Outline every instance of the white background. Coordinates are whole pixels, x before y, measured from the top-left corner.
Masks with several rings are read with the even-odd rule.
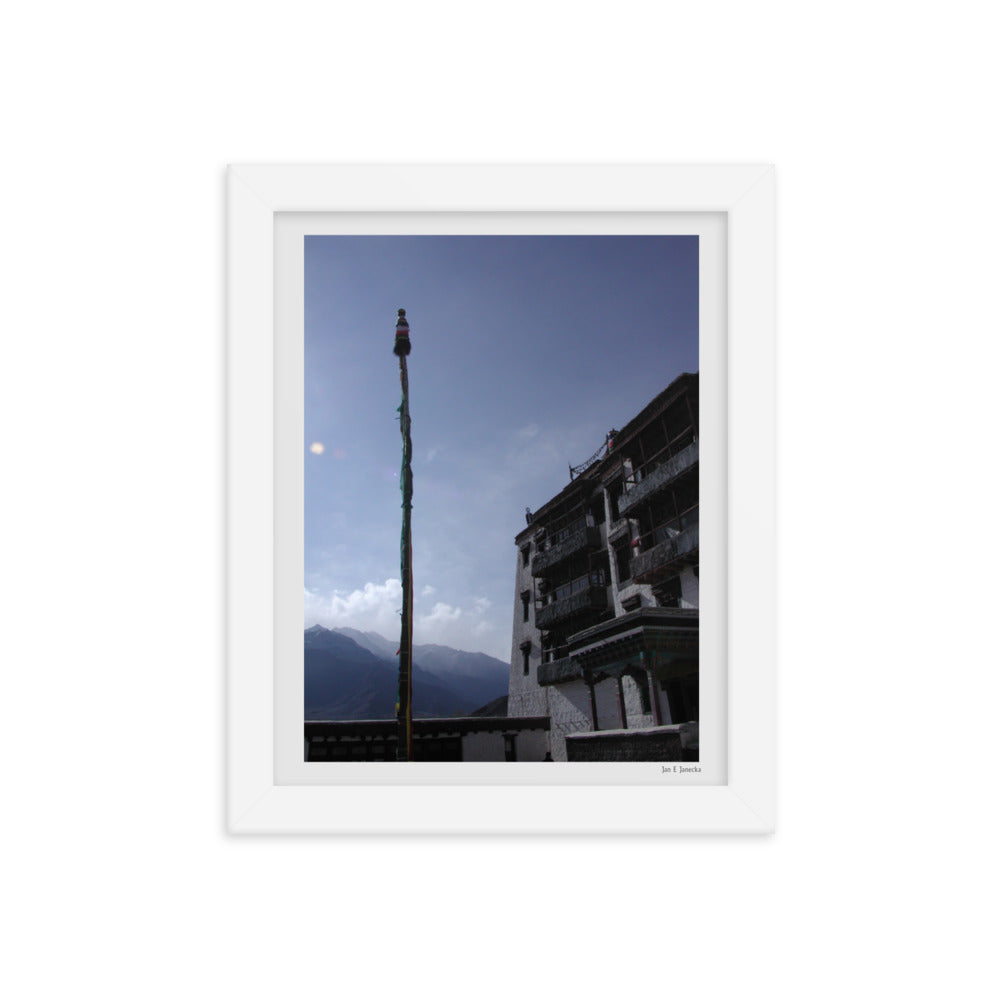
[[[994,478],[998,347],[995,29],[986,4],[798,4],[323,3],[36,4],[7,13],[0,62],[4,95],[2,369],[4,691],[0,719],[4,772],[4,977],[11,995],[135,997],[423,994],[605,996],[622,990],[718,997],[764,993],[781,997],[984,996],[994,989],[995,789],[997,489]],[[779,832],[771,838],[640,840],[354,840],[226,837],[222,809],[223,174],[226,162],[370,161],[775,161],[779,185],[780,737]]]

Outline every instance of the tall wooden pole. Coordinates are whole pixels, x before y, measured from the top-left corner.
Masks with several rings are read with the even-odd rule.
[[[399,410],[402,441],[401,491],[402,495],[402,525],[400,549],[403,606],[402,606],[397,709],[398,734],[397,741],[397,760],[408,761],[413,760],[412,707],[412,548],[411,541],[412,471],[411,467],[412,449],[409,411],[407,357],[410,352],[409,328],[404,309],[399,309],[393,350],[399,360],[402,401]]]

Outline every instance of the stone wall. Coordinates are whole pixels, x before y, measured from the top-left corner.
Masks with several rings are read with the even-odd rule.
[[[697,747],[684,748],[682,741],[682,727],[678,725],[642,730],[620,730],[574,735],[565,740],[567,761],[613,762],[662,761],[666,762],[693,761],[698,760]]]

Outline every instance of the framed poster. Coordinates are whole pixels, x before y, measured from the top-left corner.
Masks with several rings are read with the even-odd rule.
[[[236,833],[569,833],[768,832],[774,823],[775,542],[774,173],[769,166],[245,166],[231,166],[228,179],[228,818]],[[387,693],[388,665],[406,660],[406,683]]]

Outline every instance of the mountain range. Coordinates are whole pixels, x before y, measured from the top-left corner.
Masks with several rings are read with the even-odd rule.
[[[398,682],[398,645],[376,633],[346,628],[330,629],[316,625],[304,631],[305,715],[306,719],[385,719],[394,717]],[[486,654],[460,651],[446,646],[429,644],[413,646],[413,717],[448,717],[469,715],[489,703],[506,696],[509,677],[509,665]]]

